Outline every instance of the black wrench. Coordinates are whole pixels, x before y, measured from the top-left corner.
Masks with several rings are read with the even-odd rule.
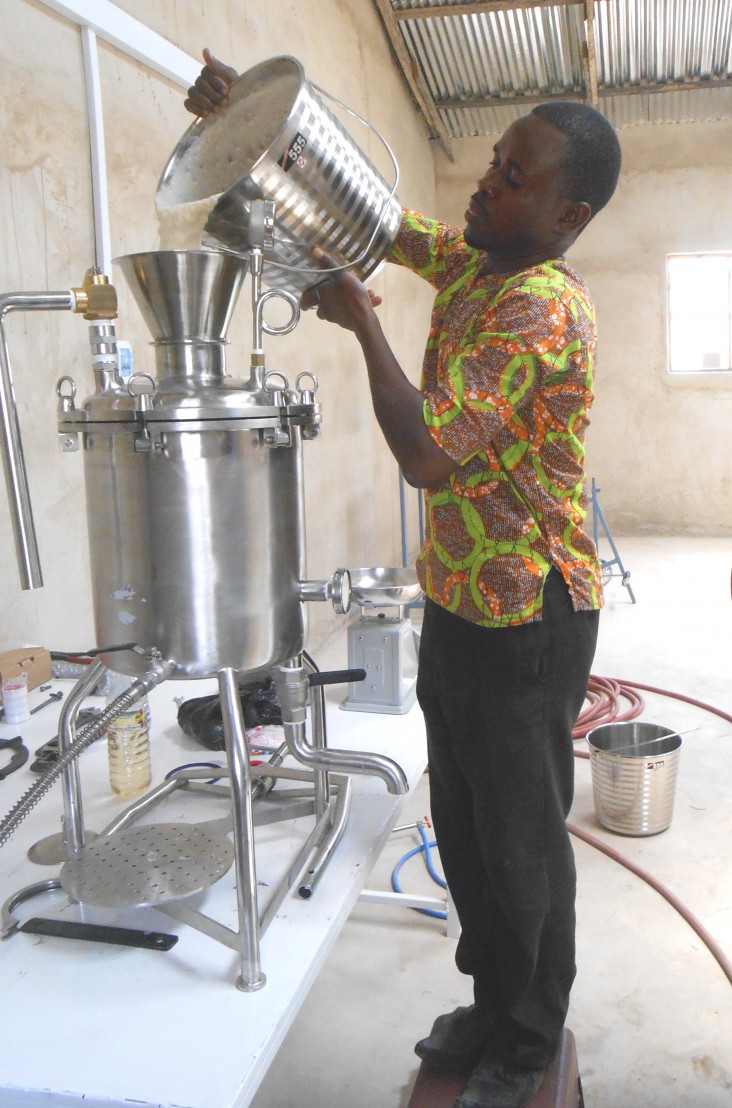
[[[31,710],[30,715],[35,714],[43,708],[62,699],[64,695],[63,691],[59,691],[55,693],[51,693],[47,699]]]

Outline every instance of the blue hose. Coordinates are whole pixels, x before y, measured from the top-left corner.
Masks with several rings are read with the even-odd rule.
[[[447,886],[445,881],[435,870],[432,859],[431,849],[437,845],[435,840],[429,842],[426,832],[422,824],[417,825],[423,843],[409,851],[396,863],[391,876],[391,883],[393,891],[399,893],[403,892],[398,880],[401,869],[408,860],[417,854],[423,854],[426,867],[430,876],[436,884],[446,890]],[[413,908],[413,910],[425,915],[444,920],[448,917],[446,912],[424,908]]]

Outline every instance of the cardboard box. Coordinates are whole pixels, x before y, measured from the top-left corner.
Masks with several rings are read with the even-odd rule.
[[[0,653],[0,682],[10,677],[18,676],[22,671],[27,673],[28,690],[32,689],[50,680],[52,675],[51,653],[43,647],[30,646]]]

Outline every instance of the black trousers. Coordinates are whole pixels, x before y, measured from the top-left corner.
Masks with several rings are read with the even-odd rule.
[[[553,568],[546,579],[542,621],[505,628],[485,628],[470,623],[427,600],[421,639],[417,691],[427,728],[431,809],[441,861],[462,929],[456,955],[458,970],[473,977],[476,1006],[494,1032],[494,1045],[505,1061],[519,1068],[547,1068],[558,1048],[575,973],[575,862],[565,822],[572,802],[574,774],[572,729],[584,701],[596,643],[600,612],[575,612],[561,574]]]

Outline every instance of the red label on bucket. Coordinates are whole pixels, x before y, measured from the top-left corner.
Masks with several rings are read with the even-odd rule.
[[[302,154],[307,144],[307,140],[305,136],[298,132],[295,138],[282,156],[278,164],[285,172],[289,172],[292,166],[297,163],[304,166],[304,161]]]

